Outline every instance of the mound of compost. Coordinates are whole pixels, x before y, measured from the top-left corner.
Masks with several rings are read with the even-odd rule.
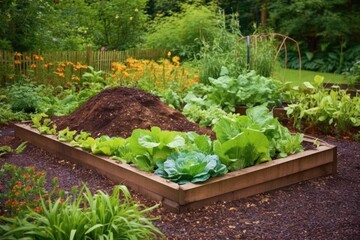
[[[206,134],[213,138],[214,134],[211,130],[204,128],[200,128],[199,125],[190,121],[180,112],[168,106],[164,103],[158,97],[138,89],[122,87],[115,87],[106,89],[91,98],[74,112],[70,115],[53,118],[53,122],[56,124],[58,131],[68,127],[73,130],[90,132],[92,136],[97,137],[101,135],[116,136],[125,138],[129,137],[134,129],[149,129],[153,126],[157,126],[163,130],[181,131],[184,132],[194,131],[200,134]]]

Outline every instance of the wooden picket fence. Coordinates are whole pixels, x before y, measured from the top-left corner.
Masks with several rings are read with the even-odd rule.
[[[152,59],[154,60],[167,57],[167,50],[163,49],[134,49],[122,51],[95,51],[89,48],[84,51],[55,51],[47,52],[43,51],[35,52],[28,52],[22,53],[0,50],[0,86],[3,86],[21,76],[31,76],[32,79],[42,79],[42,82],[51,81],[51,79],[44,79],[49,77],[52,73],[56,73],[56,68],[61,64],[61,66],[68,64],[79,66],[80,71],[70,73],[80,76],[84,71],[81,71],[81,66],[92,66],[97,71],[101,70],[107,72],[111,72],[111,66],[113,62],[124,62],[127,58],[146,59]]]

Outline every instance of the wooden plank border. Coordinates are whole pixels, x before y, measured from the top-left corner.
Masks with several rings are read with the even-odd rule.
[[[280,159],[232,172],[220,177],[213,178],[201,184],[196,184],[190,183],[183,185],[179,185],[168,180],[162,178],[151,173],[141,171],[131,165],[122,163],[103,156],[96,156],[79,148],[72,147],[68,143],[60,142],[53,136],[39,134],[38,131],[25,124],[15,124],[15,132],[16,136],[50,152],[54,153],[57,157],[68,160],[94,170],[107,177],[117,183],[126,185],[143,194],[147,197],[157,201],[161,201],[164,206],[175,212],[182,212],[198,208],[217,201],[228,201],[242,198],[290,185],[299,182],[317,177],[335,174],[337,170],[336,146],[323,143],[316,149],[309,150]],[[312,141],[305,138],[304,141]]]

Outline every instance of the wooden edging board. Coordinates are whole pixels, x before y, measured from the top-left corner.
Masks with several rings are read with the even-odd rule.
[[[73,147],[66,143],[58,141],[55,136],[45,135],[39,134],[38,131],[25,124],[15,124],[15,132],[16,136],[50,152],[54,153],[59,158],[68,160],[94,170],[114,181],[116,183],[126,185],[152,199],[156,201],[160,201],[166,207],[175,212],[182,212],[201,207],[205,205],[219,201],[229,201],[238,199],[279,188],[313,178],[336,173],[337,169],[336,146],[323,143],[317,148],[309,150],[280,159],[228,173],[223,176],[210,179],[204,183],[198,184],[189,183],[182,185],[177,184],[153,174],[141,171],[130,165],[106,157],[94,155],[79,148]],[[308,139],[304,139],[304,141],[313,141]]]

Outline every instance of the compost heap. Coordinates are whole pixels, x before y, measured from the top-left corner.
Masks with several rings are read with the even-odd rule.
[[[157,126],[164,130],[180,131],[185,132],[194,131],[200,134],[206,134],[213,138],[214,134],[210,129],[200,128],[198,124],[191,122],[180,112],[168,106],[164,103],[158,97],[138,89],[122,87],[115,87],[106,89],[91,98],[70,115],[52,118],[59,131],[67,127],[73,130],[90,132],[94,138],[103,135],[122,137],[125,138],[129,137],[134,129],[149,129],[153,126]]]

